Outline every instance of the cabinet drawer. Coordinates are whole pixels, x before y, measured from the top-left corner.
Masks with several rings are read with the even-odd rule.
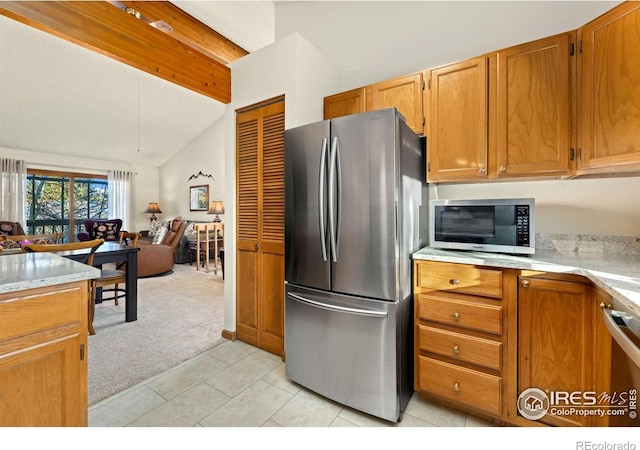
[[[499,342],[458,333],[427,326],[419,325],[418,330],[419,349],[446,356],[462,361],[480,365],[488,368],[501,370],[501,356],[502,344]]]
[[[425,357],[419,356],[419,390],[429,393],[496,415],[501,415],[501,386],[502,378]]]
[[[68,323],[81,323],[83,314],[87,314],[87,304],[83,302],[83,292],[79,286],[87,287],[85,282],[56,292],[39,292],[34,290],[33,295],[13,296],[6,295],[0,297],[0,323],[4,324],[0,328],[0,340],[23,335]]]
[[[430,262],[421,261],[417,263],[417,285],[421,288],[454,292],[496,298],[502,298],[502,271],[480,268],[474,266],[461,264]]]
[[[456,298],[454,296],[422,294],[418,296],[418,318],[486,332],[498,335],[502,334],[502,306],[479,303]]]

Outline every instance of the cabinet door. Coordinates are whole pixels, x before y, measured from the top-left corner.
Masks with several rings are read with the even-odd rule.
[[[595,313],[587,285],[572,282],[520,277],[518,295],[518,394],[529,388],[537,388],[546,392],[582,392],[595,390],[593,379],[594,351],[594,333]],[[538,421],[556,426],[578,426],[591,425],[592,418],[575,415],[555,415],[548,413]]]
[[[87,372],[86,359],[80,360],[80,349],[81,341],[76,333],[44,343],[32,346],[0,358],[0,426],[16,427],[21,426],[38,427],[87,426]],[[13,341],[19,342],[20,338]]]
[[[640,67],[640,2],[625,2],[579,29],[582,49],[579,107],[580,111],[580,125],[579,142],[581,156],[578,169],[579,173],[585,173],[640,170]]]
[[[325,120],[358,113],[365,112],[365,88],[363,87],[325,97],[324,100],[324,118]]]
[[[449,181],[483,179],[487,178],[488,116],[488,71],[487,57],[483,56],[429,71],[428,96],[429,102],[427,126],[427,181]]]
[[[238,207],[236,331],[238,339],[278,355],[282,355],[284,347],[284,101],[278,101],[251,110],[239,113],[237,117],[237,203]]]
[[[502,50],[497,53],[497,130],[497,177],[504,177],[524,175],[569,175],[571,171],[572,128],[571,123],[572,45],[575,41],[575,32],[558,35]]]
[[[418,134],[423,134],[424,128],[423,103],[423,73],[419,72],[411,75],[407,75],[371,85],[366,87],[366,110],[369,111],[394,107],[405,117],[407,125]]]

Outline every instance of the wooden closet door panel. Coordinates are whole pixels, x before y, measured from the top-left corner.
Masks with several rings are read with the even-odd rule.
[[[253,110],[237,114],[237,270],[236,331],[239,340],[258,346],[258,284],[259,212],[259,122],[260,116],[258,111]]]

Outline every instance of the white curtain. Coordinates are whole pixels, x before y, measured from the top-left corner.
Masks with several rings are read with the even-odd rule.
[[[133,206],[133,172],[120,170],[109,170],[108,175],[109,209],[109,218],[117,218],[123,220],[122,230],[133,232],[132,214]]]
[[[0,220],[19,222],[26,231],[25,203],[26,181],[27,172],[26,161],[3,158],[0,161]]]

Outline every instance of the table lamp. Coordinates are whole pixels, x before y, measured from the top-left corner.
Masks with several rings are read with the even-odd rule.
[[[221,222],[221,219],[219,218],[219,214],[224,214],[224,206],[223,202],[218,200],[219,201],[212,201],[209,209],[207,213],[210,214],[216,214],[215,219],[214,217],[213,222]]]
[[[154,215],[157,213],[162,213],[157,202],[150,202],[144,212],[145,213],[151,213],[150,220],[151,224],[159,219]]]

